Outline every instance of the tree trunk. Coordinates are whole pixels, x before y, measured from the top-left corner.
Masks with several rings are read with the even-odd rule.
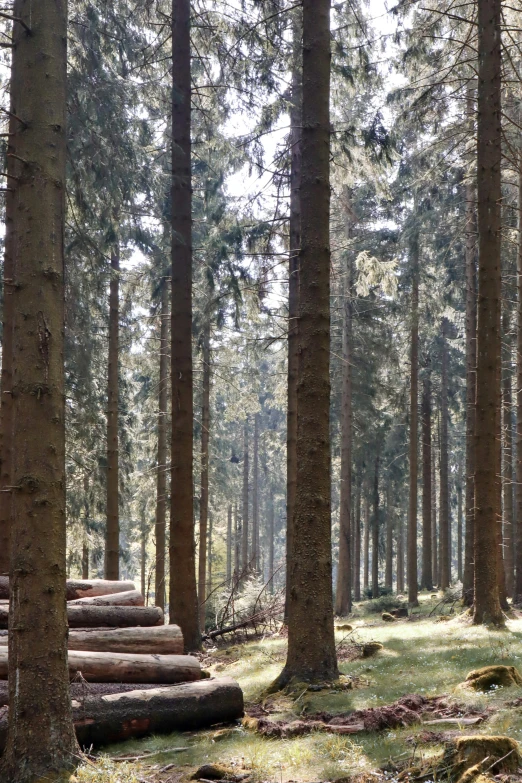
[[[248,417],[244,424],[244,444],[243,467],[243,483],[242,506],[242,568],[245,572],[249,565],[249,442]]]
[[[171,358],[172,410],[171,487],[170,548],[170,622],[181,626],[187,651],[197,650],[201,646],[196,574],[196,560],[194,530],[193,487],[193,392],[192,327],[192,192],[191,169],[191,81],[190,0],[172,0],[172,74],[173,80],[172,103],[172,228]]]
[[[433,580],[438,587],[440,584],[439,561],[438,554],[439,550],[437,518],[437,483],[436,478],[437,474],[436,467],[436,442],[432,442],[432,453],[431,474],[432,496],[431,500],[432,514],[432,570]]]
[[[209,509],[209,450],[210,428],[210,408],[211,360],[210,347],[211,329],[210,320],[207,316],[204,326],[202,362],[203,366],[202,411],[201,450],[201,481],[200,504],[199,537],[198,590],[200,628],[203,633],[205,629],[206,607],[206,592],[207,538],[208,517]]]
[[[302,152],[302,14],[301,8],[296,8],[293,13],[292,22],[293,49],[292,64],[292,103],[290,111],[291,130],[290,134],[291,156],[290,187],[289,258],[288,325],[287,416],[287,507],[285,625],[288,621],[288,608],[292,574],[291,563],[293,548],[294,513],[297,475],[297,388],[299,357],[298,328],[299,302],[299,258],[301,243],[301,204],[300,199]]]
[[[232,506],[228,505],[227,524],[226,555],[226,574],[227,582],[231,580],[232,574]]]
[[[103,606],[144,606],[144,594],[137,590],[116,593],[103,596],[91,597],[85,597],[78,599],[69,601],[68,606],[78,605]],[[142,574],[142,582],[144,582],[144,574]]]
[[[504,314],[504,350],[503,387],[502,393],[503,401],[503,440],[504,444],[503,455],[503,543],[505,578],[506,595],[512,598],[514,587],[514,529],[513,506],[513,454],[512,431],[512,363],[510,337],[510,317],[507,305]]]
[[[160,322],[160,350],[159,373],[157,465],[155,536],[156,541],[155,558],[155,605],[163,609],[165,608],[166,583],[165,578],[166,530],[167,488],[167,427],[168,405],[168,350],[169,312],[168,289],[166,280],[162,280]]]
[[[501,0],[478,0],[478,43],[479,57],[478,80],[478,117],[477,138],[479,269],[478,289],[477,412],[475,442],[475,534],[474,539],[475,585],[474,624],[490,623],[503,626],[504,620],[499,601],[498,579],[497,532],[501,508],[501,483],[498,475],[499,459],[501,355],[501,70]]]
[[[513,604],[518,606],[522,604],[522,146],[520,147],[518,162],[519,167],[518,174],[518,208],[519,212],[518,225],[517,281],[517,355],[516,378],[516,465],[515,477],[516,481],[515,502],[516,506],[515,511],[516,526],[515,533],[515,581],[513,599]]]
[[[461,476],[459,478],[457,485],[457,511],[458,515],[457,530],[457,577],[459,582],[461,582],[463,578],[463,514],[462,504],[463,496]]]
[[[421,587],[427,590],[433,590],[432,559],[432,456],[431,431],[431,361],[428,360],[425,376],[423,382],[422,407],[422,448],[423,470],[423,488],[422,501],[423,527],[422,570]]]
[[[385,585],[390,591],[393,587],[393,518],[391,510],[391,488],[389,483],[388,485],[387,492],[386,515],[386,555],[385,578]]]
[[[253,458],[252,517],[252,554],[251,561],[254,572],[258,574],[260,570],[260,542],[259,519],[259,414],[257,412],[254,418],[254,435]]]
[[[98,628],[75,630],[70,630],[68,636],[68,649],[80,651],[159,655],[182,655],[184,648],[183,636],[178,626],[172,625],[164,625],[156,627],[136,627],[112,629],[104,629]],[[8,631],[0,631],[0,645],[8,645]]]
[[[241,572],[241,526],[239,522],[238,515],[238,506],[237,501],[234,506],[234,532],[235,530],[234,538],[235,546],[234,569],[234,573],[237,575]]]
[[[303,681],[329,681],[338,678],[333,615],[331,537],[330,462],[330,379],[329,375],[330,337],[330,174],[330,0],[303,0],[303,101],[302,126],[301,237],[299,307],[299,337],[300,353],[297,392],[297,480],[294,517],[299,536],[294,536],[290,561],[291,584],[301,588],[290,592],[288,608],[288,654],[285,668],[278,681],[280,687],[294,678]]]
[[[397,583],[397,593],[400,594],[404,593],[405,588],[404,575],[405,568],[404,567],[404,529],[403,516],[401,511],[398,518],[397,545],[397,575],[396,579]]]
[[[207,567],[208,575],[207,586],[208,584],[207,594],[210,594],[212,591],[212,574],[213,552],[212,546],[213,544],[213,518],[211,514],[209,514],[208,537],[208,556]]]
[[[379,598],[379,533],[380,519],[379,496],[379,457],[377,457],[375,463],[374,486],[374,507],[372,531],[372,599]]]
[[[410,381],[410,429],[409,452],[409,503],[407,544],[408,548],[407,567],[408,589],[408,603],[413,606],[418,605],[417,548],[417,517],[418,495],[418,362],[419,340],[419,240],[416,234],[411,241],[412,287],[411,312],[411,358]]]
[[[270,580],[270,592],[274,593],[274,584],[275,554],[275,519],[274,496],[273,486],[270,483],[269,496],[268,519],[268,544],[269,548],[268,569],[268,577]]]
[[[89,579],[89,549],[87,541],[84,539],[82,550],[82,579]]]
[[[107,442],[107,510],[106,533],[105,569],[105,578],[109,580],[119,580],[119,574],[119,392],[119,290],[120,256],[119,245],[112,247],[111,256],[111,267],[109,313],[108,387]]]
[[[19,119],[9,145],[16,164],[14,179],[8,180],[16,202],[15,226],[16,238],[11,306],[13,314],[12,441],[13,445],[12,486],[11,568],[11,623],[13,630],[9,640],[9,731],[6,751],[1,763],[0,779],[16,783],[32,783],[52,772],[68,769],[77,748],[72,722],[67,666],[65,476],[64,345],[64,242],[66,131],[67,6],[65,2],[16,0],[12,14],[24,24],[14,23],[11,110]]]
[[[476,388],[477,344],[477,291],[476,258],[476,221],[475,204],[476,200],[474,182],[470,176],[466,188],[466,249],[465,253],[466,273],[466,477],[465,506],[466,523],[463,580],[463,600],[465,605],[472,606],[474,601],[474,530],[475,508],[475,464]],[[473,94],[472,89],[468,97],[468,112],[472,131],[474,126],[473,117]]]
[[[146,554],[147,532],[146,526],[144,520],[142,520],[141,531],[141,591],[140,596],[141,602],[134,605],[144,605],[144,598],[146,595],[147,580],[146,579],[147,553]],[[122,606],[122,603],[118,604]]]
[[[70,601],[81,598],[101,596],[127,592],[135,590],[135,584],[131,581],[110,581],[94,579],[92,580],[72,580],[68,579],[66,583],[66,593],[67,601]],[[9,580],[0,580],[0,598],[9,597]]]
[[[356,498],[356,513],[354,543],[354,601],[361,601],[361,586],[360,581],[361,559],[361,483],[360,479],[357,483]]]
[[[346,257],[346,266],[344,272],[343,299],[342,381],[341,420],[341,435],[340,516],[339,551],[335,612],[339,617],[347,616],[352,610],[352,594],[351,590],[352,572],[352,562],[350,554],[351,531],[352,473],[352,306],[351,302],[352,288],[352,258],[350,252]],[[350,236],[351,216],[347,192],[345,192],[347,217],[347,235]]]
[[[441,406],[440,415],[441,419],[440,440],[440,496],[439,519],[440,553],[440,570],[441,576],[439,588],[445,590],[450,586],[450,563],[449,540],[450,533],[449,508],[448,444],[448,366],[447,325],[444,319],[441,330],[442,341],[441,346]]]
[[[363,590],[368,590],[369,586],[369,553],[370,545],[369,547],[370,535],[370,508],[368,495],[365,493],[364,506],[364,562],[363,585]],[[369,491],[368,486],[365,491]]]

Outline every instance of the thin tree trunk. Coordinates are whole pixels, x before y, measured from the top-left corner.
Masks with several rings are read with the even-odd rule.
[[[17,163],[8,185],[13,188],[17,207],[14,218],[16,239],[12,293],[13,331],[12,428],[13,440],[12,486],[19,488],[12,495],[9,662],[9,727],[6,750],[1,762],[0,778],[11,783],[29,783],[67,769],[78,752],[72,721],[67,660],[65,478],[64,299],[64,232],[66,161],[66,121],[67,7],[64,2],[16,0],[12,14],[24,24],[15,23],[10,111],[20,119],[9,145]]]
[[[244,446],[243,469],[243,484],[242,507],[242,569],[245,570],[249,567],[249,443],[248,420],[247,418],[244,425]]]
[[[457,530],[457,577],[459,581],[462,581],[463,575],[463,511],[462,505],[463,495],[461,477],[459,476],[457,487],[457,511],[458,515]]]
[[[167,490],[167,426],[168,404],[168,333],[169,323],[168,300],[168,290],[165,279],[162,283],[160,320],[160,341],[158,421],[156,507],[155,530],[156,547],[155,572],[155,605],[163,609],[165,608],[165,586],[166,522]]]
[[[432,472],[431,415],[431,361],[428,361],[423,382],[422,407],[422,431],[423,489],[422,501],[423,527],[422,572],[421,585],[423,589],[433,590],[432,553]]]
[[[415,607],[418,603],[417,548],[417,518],[418,496],[418,363],[419,341],[419,240],[417,234],[411,239],[412,287],[411,310],[411,353],[410,386],[410,403],[409,482],[408,545],[407,571],[408,575],[408,603]]]
[[[393,586],[393,518],[391,510],[391,489],[390,484],[388,484],[387,491],[386,516],[386,554],[385,577],[385,587],[392,590]]]
[[[516,465],[515,476],[516,480],[515,501],[516,506],[515,553],[515,581],[513,599],[513,604],[518,606],[522,605],[522,145],[520,146],[518,161],[518,209],[519,213],[518,224],[517,282],[517,355],[516,378]]]
[[[141,595],[145,597],[147,584],[146,583],[146,554],[147,532],[145,519],[142,520],[141,543]]]
[[[212,514],[209,514],[208,533],[208,589],[207,594],[210,594],[212,591],[212,578],[213,556],[213,519]]]
[[[82,555],[82,579],[89,579],[89,546],[86,527],[90,518],[89,484],[88,474],[84,475],[84,497],[85,519],[85,524],[83,536]]]
[[[204,326],[202,360],[203,367],[202,400],[201,458],[201,476],[200,505],[199,534],[198,592],[200,627],[203,633],[205,629],[206,603],[206,584],[207,577],[206,573],[207,557],[207,532],[209,508],[209,455],[210,421],[211,354],[210,349],[211,327],[210,320],[207,316]]]
[[[354,537],[354,601],[360,601],[361,599],[361,545],[361,480],[357,481],[356,498],[356,515]]]
[[[299,256],[301,244],[301,204],[300,199],[302,152],[302,9],[294,9],[292,20],[293,50],[292,77],[292,104],[290,114],[291,130],[290,134],[291,154],[290,192],[289,253],[288,333],[287,408],[287,511],[285,625],[288,621],[288,608],[292,574],[291,563],[293,547],[294,513],[297,476],[297,388],[299,357],[298,330],[299,290]]]
[[[237,575],[241,572],[241,526],[239,520],[237,501],[234,505],[234,574]]]
[[[260,542],[259,519],[259,414],[256,413],[254,423],[253,465],[252,500],[252,555],[251,559],[253,568],[255,573],[259,573],[260,567]]]
[[[441,332],[442,339],[441,348],[441,363],[442,367],[441,376],[440,443],[440,496],[439,519],[440,553],[440,569],[441,577],[439,586],[443,591],[450,586],[450,563],[449,540],[450,531],[449,512],[449,486],[448,463],[448,360],[447,333],[447,323],[443,320]]]
[[[436,452],[437,454],[436,443],[432,442],[431,480],[432,490],[432,496],[431,500],[432,514],[432,571],[434,583],[440,586],[439,560],[438,554],[439,550],[437,516],[437,487]]]
[[[231,580],[232,574],[232,506],[228,505],[227,522],[226,557],[226,574],[227,582]]]
[[[172,0],[172,75],[173,79],[172,102],[172,275],[171,365],[172,403],[171,495],[170,536],[170,622],[180,625],[184,636],[186,652],[199,649],[201,643],[199,625],[194,528],[193,486],[193,387],[192,330],[192,196],[191,173],[191,85],[190,0]]]
[[[346,256],[346,266],[344,272],[343,299],[343,328],[342,373],[341,430],[340,519],[339,550],[335,612],[339,616],[346,616],[352,611],[352,594],[351,590],[352,572],[352,562],[350,554],[351,529],[352,473],[352,306],[351,302],[352,284],[352,258],[351,253]],[[347,229],[346,234],[350,235],[351,220],[349,206],[348,195],[346,192]]]
[[[274,582],[273,580],[275,564],[275,519],[274,494],[272,485],[270,485],[269,494],[268,521],[268,539],[269,552],[268,573],[268,577],[270,580],[269,590],[272,594],[274,591]]]
[[[372,543],[372,599],[379,598],[379,534],[380,522],[379,491],[379,457],[377,457],[375,463],[373,508]]]
[[[367,486],[364,502],[364,560],[363,583],[363,588],[366,592],[369,587],[369,557],[370,525],[370,508],[368,494],[368,488]]]
[[[89,579],[89,548],[88,544],[86,540],[84,540],[82,548],[82,579]]]
[[[402,510],[398,517],[397,540],[397,573],[396,577],[397,593],[400,594],[404,593],[405,588],[404,575],[405,568],[404,567],[404,530],[403,515]]]
[[[476,485],[474,553],[475,567],[474,585],[475,589],[474,624],[491,623],[503,626],[504,620],[499,601],[498,579],[497,534],[501,509],[501,481],[498,475],[499,461],[501,355],[501,169],[502,154],[501,145],[501,0],[478,0],[478,43],[479,57],[478,80],[478,116],[477,139],[479,265],[478,290],[477,412],[475,441]]]
[[[105,570],[105,578],[111,580],[119,580],[119,430],[119,295],[120,252],[119,245],[115,245],[111,252],[111,267],[109,317],[108,385],[107,444],[107,504]]]
[[[507,306],[504,315],[504,340],[505,350],[503,374],[503,438],[504,442],[503,457],[503,543],[506,595],[512,598],[514,587],[514,529],[513,506],[513,453],[512,420],[512,362],[510,338],[510,318]]]
[[[472,606],[474,601],[474,530],[475,508],[475,462],[476,386],[477,344],[477,286],[476,263],[476,219],[475,204],[476,200],[474,182],[470,176],[466,188],[466,249],[465,253],[466,269],[466,481],[465,508],[466,522],[463,581],[463,599],[465,605]],[[468,97],[468,112],[472,131],[474,126],[473,117],[474,108],[473,101],[473,91],[471,87]]]
[[[330,0],[303,0],[303,101],[302,126],[301,238],[299,306],[299,335],[300,353],[297,392],[297,480],[294,517],[299,536],[294,536],[290,561],[292,587],[299,584],[300,590],[291,589],[288,606],[288,654],[285,668],[278,680],[279,688],[295,678],[304,681],[329,681],[338,678],[333,616],[331,541],[330,456],[330,382],[329,369],[330,345],[330,110]]]

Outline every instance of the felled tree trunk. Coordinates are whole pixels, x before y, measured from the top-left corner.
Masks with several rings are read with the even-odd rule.
[[[163,612],[159,607],[107,606],[70,605],[66,608],[69,627],[76,628],[101,627],[110,627],[114,628],[143,626],[152,627],[163,623]],[[8,619],[9,609],[7,605],[0,606],[0,629],[8,628]]]
[[[174,655],[182,655],[184,646],[182,633],[180,627],[172,624],[167,626],[102,629],[97,628],[76,630],[70,630],[68,638],[68,646],[69,650],[139,654]],[[8,631],[0,631],[0,645],[7,645],[8,639]]]
[[[130,581],[112,581],[97,579],[92,580],[67,580],[66,589],[66,597],[68,601],[89,597],[94,597],[126,592],[135,590],[135,584]],[[9,589],[9,578],[6,576],[0,576],[0,599],[8,599],[10,594]]]
[[[137,590],[130,590],[130,591],[95,597],[84,597],[69,602],[69,606],[81,605],[98,606],[144,606],[144,599],[142,593]]]

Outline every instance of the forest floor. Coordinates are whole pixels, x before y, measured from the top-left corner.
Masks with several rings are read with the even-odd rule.
[[[206,651],[205,666],[214,676],[232,676],[244,689],[246,714],[280,724],[274,738],[241,726],[147,738],[104,749],[100,758],[82,765],[76,774],[77,783],[184,783],[202,764],[221,764],[233,770],[237,780],[247,783],[300,781],[337,781],[364,772],[371,781],[372,772],[440,754],[447,739],[467,733],[504,734],[522,743],[522,687],[501,688],[485,693],[457,689],[470,670],[494,664],[514,665],[522,672],[522,617],[509,620],[505,632],[472,626],[465,617],[428,616],[440,600],[424,593],[419,610],[410,619],[384,622],[379,614],[368,612],[369,602],[358,604],[349,620],[354,632],[336,630],[340,670],[350,681],[351,689],[311,691],[301,687],[292,694],[263,697],[263,693],[283,668],[287,644],[284,635],[274,635],[239,644],[223,645]],[[318,715],[325,721],[340,713],[384,707],[411,693],[425,698],[444,697],[444,703],[432,703],[433,718],[452,716],[453,723],[417,724],[344,735],[316,731],[286,738],[284,726],[298,719],[305,722]],[[384,648],[373,657],[353,659],[355,645],[372,641],[380,642]],[[455,716],[480,716],[485,720],[477,725],[455,724]],[[362,713],[377,719],[380,713]]]

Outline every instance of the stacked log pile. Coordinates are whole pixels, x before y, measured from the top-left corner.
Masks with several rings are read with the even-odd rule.
[[[84,745],[108,743],[153,732],[196,729],[216,723],[234,720],[243,716],[243,696],[238,684],[227,678],[211,680],[202,669],[198,658],[184,654],[184,643],[181,629],[174,625],[164,625],[163,611],[156,607],[145,607],[143,597],[132,582],[96,580],[67,580],[69,638],[69,673],[71,680],[85,681],[85,696],[80,703],[73,699],[73,715],[79,742]],[[9,581],[7,577],[0,578],[0,681],[8,678],[8,611]],[[112,683],[116,692],[102,695],[89,694],[89,683]],[[0,710],[0,753],[3,748],[7,719],[7,707]],[[136,690],[118,693],[118,684],[136,684]],[[144,690],[139,689],[139,684],[167,686]]]

